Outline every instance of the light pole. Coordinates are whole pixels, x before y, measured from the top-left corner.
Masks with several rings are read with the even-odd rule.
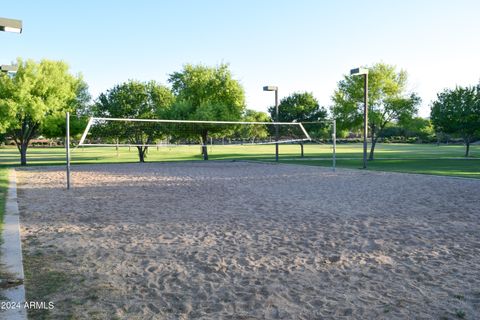
[[[22,21],[20,20],[10,19],[4,18],[0,18],[0,31],[11,32],[17,33],[21,33],[22,31]]]
[[[22,21],[20,20],[10,19],[4,18],[0,18],[0,31],[8,32],[21,33],[22,31]],[[0,68],[0,72],[4,72],[8,74],[14,73],[18,70],[17,66],[13,65],[1,65]]]
[[[279,120],[278,98],[278,87],[276,86],[264,86],[262,91],[274,91],[275,93],[275,122],[278,122]],[[275,125],[275,142],[276,140],[275,147],[275,161],[278,162],[279,158],[279,147],[278,143],[279,139],[278,125],[276,123]]]
[[[0,65],[0,71],[3,72],[9,73],[10,72],[16,72],[18,69],[19,68],[15,65]]]
[[[362,68],[351,69],[350,74],[352,76],[359,75],[363,75],[364,77],[364,109],[363,130],[363,168],[366,169],[367,167],[367,146],[368,124],[368,69]]]
[[[17,71],[18,69],[19,68],[15,65],[1,65],[0,68],[0,73],[2,72],[6,74],[11,77],[13,77]]]

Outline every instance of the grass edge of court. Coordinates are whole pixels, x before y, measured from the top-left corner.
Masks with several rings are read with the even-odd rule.
[[[369,172],[379,172],[392,173],[415,174],[456,178],[473,179],[477,180],[480,179],[480,174],[475,174],[476,171],[455,172],[446,170],[441,171],[429,170],[431,171],[414,170],[402,168],[389,167],[372,167],[372,164],[376,166],[379,163],[393,161],[397,161],[390,159],[379,159],[372,163],[365,169],[361,168],[361,159],[354,159],[358,162],[354,165],[350,164],[342,164],[342,162],[353,160],[338,158],[336,162],[336,169],[363,170]],[[326,168],[332,168],[331,160],[301,159],[303,158],[293,159],[285,159],[280,158],[278,164],[300,165],[315,166]],[[228,162],[252,162],[276,164],[275,159],[267,159],[264,157],[247,157],[236,159],[218,157],[213,157],[207,161]],[[7,179],[6,182],[8,186],[8,169],[19,168],[17,169],[40,167],[59,167],[66,166],[66,164],[58,161],[53,161],[50,163],[31,163],[26,166],[12,165],[0,165],[0,170],[6,170]],[[139,164],[143,164],[137,161],[104,161],[96,163],[81,160],[70,163],[73,166],[103,165]],[[146,161],[145,164],[173,163],[202,162],[206,160],[199,158],[193,158],[189,159],[173,159]],[[475,158],[471,159],[463,159],[436,159],[442,161],[465,161],[480,162],[480,159]],[[407,161],[424,161],[430,159],[401,159]],[[5,198],[6,192],[3,196]]]

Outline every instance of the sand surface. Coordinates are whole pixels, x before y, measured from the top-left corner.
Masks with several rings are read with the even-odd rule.
[[[35,168],[17,171],[18,192],[24,253],[29,262],[27,274],[45,269],[69,276],[55,289],[47,290],[43,299],[55,302],[56,308],[50,311],[51,316],[59,318],[72,315],[79,319],[430,319],[480,319],[480,181],[416,175],[340,170],[334,173],[329,168],[237,162],[190,162],[178,163],[73,166],[73,190],[64,190],[65,174],[62,168]]]

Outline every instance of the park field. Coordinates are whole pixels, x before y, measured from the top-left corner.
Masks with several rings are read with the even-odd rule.
[[[368,170],[413,173],[454,176],[476,178],[480,178],[480,145],[472,145],[471,150],[471,155],[468,159],[464,157],[464,145],[404,144],[378,144],[375,155],[376,159],[368,163]],[[71,154],[72,164],[119,163],[129,163],[139,161],[135,148],[122,147],[118,151],[113,147],[85,147],[72,150]],[[296,145],[280,145],[280,161],[284,163],[323,166],[332,166],[332,145],[306,144],[304,148],[304,158],[300,158],[300,147]],[[209,155],[211,160],[241,160],[274,161],[274,145],[234,146],[213,146],[209,147]],[[196,146],[188,147],[169,147],[149,148],[146,162],[201,160],[200,147]],[[61,165],[65,163],[65,150],[61,148],[28,148],[28,165]],[[337,167],[352,168],[362,168],[362,144],[337,144],[336,163]],[[0,148],[0,167],[6,167],[17,166],[19,162],[19,154],[16,148],[10,147]]]

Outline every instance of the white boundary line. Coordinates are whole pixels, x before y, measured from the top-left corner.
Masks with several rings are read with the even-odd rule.
[[[21,243],[19,221],[19,213],[17,199],[16,176],[15,168],[9,171],[9,183],[8,194],[5,208],[4,225],[2,232],[2,236],[3,242],[1,247],[2,259],[2,268],[21,284],[5,289],[1,290],[1,294],[7,298],[11,302],[16,304],[20,308],[13,308],[0,311],[0,317],[11,320],[27,320],[27,313],[24,307],[25,299],[25,294],[23,265]]]

